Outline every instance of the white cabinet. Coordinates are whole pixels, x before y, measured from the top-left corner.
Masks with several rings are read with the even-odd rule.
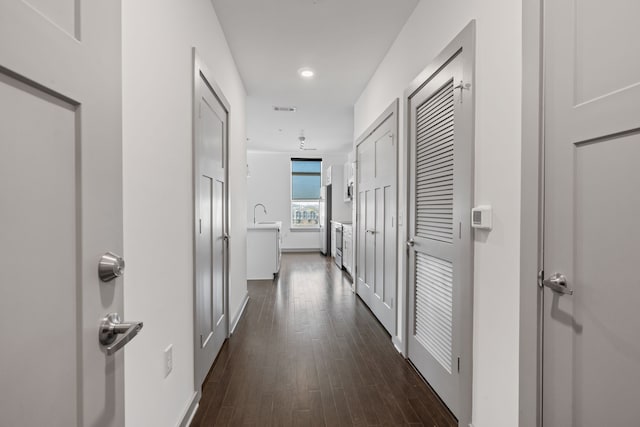
[[[351,275],[353,275],[353,233],[353,229],[351,224],[343,224],[343,266],[347,272]]]
[[[248,226],[247,231],[247,279],[252,280],[273,279],[274,275],[278,273],[280,268],[281,252],[281,222],[267,224],[256,224]]]

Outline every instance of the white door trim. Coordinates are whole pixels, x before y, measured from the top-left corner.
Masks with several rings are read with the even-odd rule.
[[[523,0],[523,23],[522,128],[521,173],[521,229],[520,268],[519,393],[519,427],[539,427],[542,421],[541,388],[542,372],[542,330],[541,325],[542,293],[537,285],[537,272],[542,269],[543,199],[544,184],[543,163],[544,142],[543,101],[543,16],[544,0]]]

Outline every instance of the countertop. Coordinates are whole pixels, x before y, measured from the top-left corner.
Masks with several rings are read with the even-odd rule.
[[[280,221],[272,221],[270,222],[258,222],[254,224],[251,223],[247,225],[247,230],[274,229],[281,229],[282,227],[282,222]]]

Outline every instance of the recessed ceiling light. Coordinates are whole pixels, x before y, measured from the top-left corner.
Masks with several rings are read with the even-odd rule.
[[[315,73],[314,72],[313,70],[307,67],[303,67],[298,70],[299,75],[304,78],[308,79],[313,77]]]

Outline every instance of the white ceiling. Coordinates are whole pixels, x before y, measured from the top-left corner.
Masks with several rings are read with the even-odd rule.
[[[306,139],[306,147],[313,147],[322,152],[349,151],[353,140],[353,105],[417,4],[419,0],[212,0],[215,9],[248,93],[247,110],[247,148],[251,150],[282,151],[298,150],[298,135],[303,129]],[[317,74],[313,79],[305,80],[299,77],[297,71],[303,67],[311,67]],[[273,112],[273,106],[296,106],[297,112]]]

